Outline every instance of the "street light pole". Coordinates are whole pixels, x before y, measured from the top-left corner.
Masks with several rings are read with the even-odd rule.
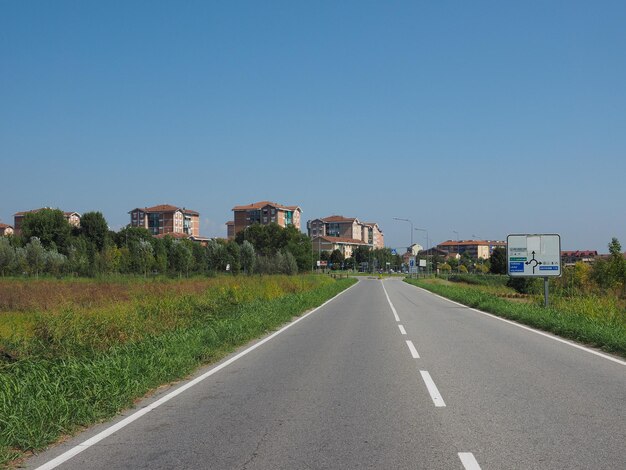
[[[410,236],[411,244],[411,248],[413,244],[413,222],[409,219],[403,218],[399,218],[395,217],[392,219],[402,221],[409,222],[411,226]]]
[[[408,250],[411,250],[411,254],[412,256],[413,236],[414,227],[413,229],[413,223],[410,219],[404,218],[393,217],[394,220],[403,221],[410,223],[411,228],[410,231],[410,235],[411,245]],[[410,264],[409,265],[409,273],[412,278],[411,274],[410,269],[411,271]]]

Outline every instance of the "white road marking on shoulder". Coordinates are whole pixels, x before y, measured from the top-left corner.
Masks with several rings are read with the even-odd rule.
[[[274,333],[258,342],[241,352],[198,377],[164,396],[158,400],[130,415],[121,421],[90,438],[82,443],[75,446],[59,456],[40,466],[35,470],[51,470],[72,458],[83,451],[118,431],[190,388],[196,385],[254,350],[325,306],[358,284],[356,283],[325,302],[321,305],[308,313],[303,315]]]
[[[604,354],[589,348],[550,334],[516,322],[511,320],[506,319],[493,314],[476,309],[457,302],[419,287],[415,286],[415,287],[448,302],[464,307],[475,312],[504,322],[523,329],[567,345],[603,358],[621,365],[626,366],[626,361]]]
[[[421,358],[420,357],[412,341],[410,340],[406,340],[406,343],[410,351],[413,358],[417,359]]]
[[[403,325],[399,324],[398,326],[400,331],[402,335],[406,335],[407,334],[405,329]]]
[[[432,400],[436,407],[445,407],[446,405],[433,380],[428,371],[420,370],[421,375],[424,381]]]
[[[386,297],[389,304],[394,315],[396,321],[400,321],[399,317],[394,306],[391,301],[387,292],[385,288],[384,283],[381,283],[382,286]]]

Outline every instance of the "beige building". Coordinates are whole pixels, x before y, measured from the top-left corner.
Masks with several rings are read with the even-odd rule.
[[[199,213],[195,211],[184,208],[180,208],[172,205],[165,204],[151,207],[137,208],[130,211],[130,226],[146,228],[152,235],[181,234],[189,236],[199,237]]]
[[[350,218],[337,215],[327,217],[308,221],[307,226],[308,235],[312,239],[319,237],[340,238],[346,240],[354,240],[358,241],[360,245],[368,245],[374,248],[384,248],[384,235],[377,223],[367,222],[361,222],[356,218]]]
[[[20,235],[21,231],[21,228],[25,215],[29,213],[36,213],[42,210],[47,209],[53,209],[49,207],[45,207],[28,211],[18,212],[14,214],[14,221],[13,230],[15,235]],[[81,215],[76,212],[63,212],[65,218],[70,225],[76,227],[80,227],[80,223]]]
[[[360,246],[370,246],[362,240],[349,238],[324,236],[317,236],[312,239],[312,247],[314,252],[320,252],[322,251],[331,252],[335,250],[339,250],[345,258],[350,258],[354,250],[355,249]]]
[[[14,234],[14,231],[13,226],[7,224],[1,223],[0,224],[0,236],[10,236]]]
[[[302,212],[299,206],[286,206],[272,202],[266,201],[262,201],[247,205],[235,206],[232,210],[234,214],[234,220],[226,222],[228,239],[234,238],[239,232],[252,225],[256,224],[267,225],[275,223],[282,227],[293,226],[300,231],[301,217]]]
[[[448,240],[437,245],[438,249],[446,251],[451,254],[457,254],[462,255],[466,252],[472,259],[488,259],[496,247],[506,248],[506,241],[478,240],[461,240],[457,241],[453,240]]]

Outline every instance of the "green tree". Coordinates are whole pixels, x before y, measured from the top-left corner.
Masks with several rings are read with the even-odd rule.
[[[136,272],[143,274],[146,278],[152,266],[154,261],[152,244],[147,240],[139,240],[139,241],[131,243],[129,247],[133,266]]]
[[[493,274],[507,274],[507,264],[506,248],[501,247],[494,248],[490,257],[490,272]]]
[[[28,269],[28,263],[26,249],[22,247],[15,247],[15,255],[13,259],[13,263],[11,267],[11,271],[16,274],[20,275],[26,273]]]
[[[63,272],[65,266],[67,262],[67,257],[64,255],[54,250],[50,250],[45,253],[45,270],[50,274],[56,276],[60,276]]]
[[[626,260],[622,251],[621,243],[614,236],[608,246],[610,255],[609,262],[609,274],[612,280],[612,284],[616,287],[626,285]]]
[[[228,263],[228,254],[226,251],[225,245],[223,242],[216,240],[210,240],[207,245],[207,252],[208,268],[209,272],[224,272]]]
[[[0,235],[0,271],[3,277],[7,272],[9,272],[14,262],[15,254],[15,250],[12,246],[8,238]]]
[[[241,248],[241,262],[244,273],[249,274],[253,273],[255,268],[256,260],[256,255],[254,247],[249,241],[243,241]]]
[[[371,249],[369,247],[365,246],[359,246],[353,250],[353,254],[352,255],[355,259],[358,265],[359,264],[365,262],[369,262],[370,260],[370,253]]]
[[[118,247],[129,247],[133,243],[139,242],[140,240],[149,241],[153,238],[149,231],[145,228],[141,227],[135,227],[127,226],[115,234],[115,242]]]
[[[102,213],[100,212],[87,212],[82,215],[81,219],[80,232],[89,242],[93,243],[98,251],[101,251],[107,243],[109,235],[108,225]]]
[[[227,264],[230,266],[230,272],[234,275],[239,274],[241,267],[241,252],[239,244],[235,241],[231,241],[226,244],[226,251],[228,258]]]
[[[29,212],[25,214],[21,227],[22,237],[25,243],[34,237],[38,238],[42,246],[47,249],[53,247],[63,253],[67,253],[71,232],[71,227],[65,218],[64,214],[61,210],[45,208],[35,212]]]
[[[189,246],[181,240],[175,240],[172,244],[169,254],[169,265],[173,268],[174,272],[181,276],[184,274],[188,276],[193,260],[192,252]]]
[[[340,250],[336,249],[330,253],[330,257],[329,260],[331,264],[332,262],[332,269],[336,270],[340,268],[344,260],[344,256]]]
[[[32,237],[29,242],[26,246],[26,255],[28,266],[30,272],[35,274],[37,278],[39,274],[45,267],[46,257],[46,251],[38,237]]]

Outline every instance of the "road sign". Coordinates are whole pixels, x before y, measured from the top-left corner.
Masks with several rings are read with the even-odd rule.
[[[520,234],[520,235],[507,235],[507,259],[508,275],[515,277],[556,277],[561,276],[561,252],[560,235],[556,234]]]

